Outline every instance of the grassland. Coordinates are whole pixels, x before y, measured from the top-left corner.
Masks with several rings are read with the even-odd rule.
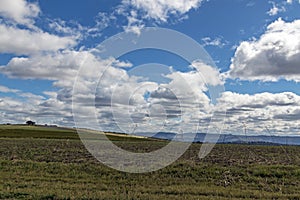
[[[159,171],[143,174],[130,174],[116,171],[105,166],[93,158],[86,150],[73,129],[66,129],[43,127],[9,126],[0,126],[0,199],[300,199],[300,147],[294,146],[265,146],[231,145],[216,145],[212,152],[204,159],[200,160],[197,155],[202,144],[193,144],[189,150],[175,163]],[[111,134],[110,139],[119,146],[134,152],[145,152],[165,146],[167,141],[151,140]]]

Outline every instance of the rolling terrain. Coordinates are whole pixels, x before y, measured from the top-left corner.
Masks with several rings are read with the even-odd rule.
[[[211,153],[203,159],[198,159],[198,154],[201,144],[194,143],[180,159],[171,165],[161,170],[143,174],[132,174],[116,171],[105,166],[96,160],[84,147],[75,130],[56,127],[35,127],[2,125],[0,129],[0,199],[300,199],[300,146],[275,146],[228,144],[217,144]],[[168,142],[163,140],[151,139],[110,133],[108,137],[117,145],[132,152],[148,152],[165,146]],[[95,134],[104,134],[99,132],[92,132],[91,137]]]

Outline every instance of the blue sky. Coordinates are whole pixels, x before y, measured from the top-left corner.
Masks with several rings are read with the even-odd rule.
[[[208,127],[207,122],[213,112],[227,112],[224,129],[225,133],[241,133],[244,123],[248,124],[250,134],[265,134],[266,126],[275,134],[299,134],[300,106],[300,26],[300,2],[295,0],[258,1],[252,0],[233,0],[229,1],[211,0],[180,0],[176,1],[166,0],[88,0],[84,1],[58,0],[1,0],[0,8],[0,123],[22,123],[30,119],[41,123],[56,124],[64,126],[74,126],[72,100],[78,103],[79,99],[72,97],[75,82],[82,79],[76,77],[82,69],[85,78],[95,78],[97,106],[96,113],[99,124],[90,124],[88,114],[96,111],[87,102],[96,96],[86,99],[93,91],[92,82],[81,82],[80,99],[81,110],[77,110],[88,123],[80,125],[104,130],[130,132],[137,126],[149,132],[161,130],[180,132],[180,128],[190,132],[189,127],[195,127],[202,120],[201,131]],[[94,53],[100,43],[116,34],[123,32],[139,37],[144,27],[167,28],[184,34],[199,43],[211,57],[215,64],[212,68],[195,62],[191,63],[172,53],[159,50],[147,49],[131,52],[116,58],[105,59]],[[208,87],[194,76],[195,69],[201,72],[208,80],[206,84],[224,85],[225,92],[221,94],[217,105],[210,105]],[[180,112],[173,97],[177,93],[177,100],[189,94],[188,90],[198,93],[188,102],[184,101]],[[189,83],[180,85],[182,76]],[[196,103],[201,107],[197,110],[192,106]],[[100,82],[98,75],[105,72]],[[111,67],[105,71],[105,66]],[[173,130],[169,127],[178,127]]]

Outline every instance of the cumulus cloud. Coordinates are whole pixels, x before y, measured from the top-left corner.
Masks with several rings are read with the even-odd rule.
[[[261,93],[252,95],[246,94],[240,94],[227,91],[220,97],[219,102],[215,109],[218,110],[227,110],[226,119],[226,127],[224,131],[228,133],[233,133],[239,130],[241,134],[245,125],[252,134],[266,134],[266,128],[271,129],[273,134],[299,134],[299,127],[295,131],[292,127],[298,127],[299,121],[300,96],[290,92],[279,93],[275,94],[271,93]]]
[[[72,120],[71,109],[69,105],[54,99],[48,99],[46,100],[38,96],[33,94],[28,93],[22,97],[22,100],[18,98],[5,97],[1,99],[0,104],[1,108],[0,113],[1,116],[0,123],[24,123],[28,120],[33,120],[40,124],[57,124],[62,125],[73,126],[74,124]]]
[[[60,89],[56,91],[46,92],[42,95],[36,95],[9,88],[5,86],[0,86],[0,92],[12,92],[23,99],[5,97],[0,100],[1,109],[0,114],[3,123],[12,122],[24,122],[28,119],[36,120],[40,123],[51,123],[55,124],[73,126],[72,109],[72,97],[75,103],[75,110],[86,127],[112,131],[141,132],[147,131],[151,132],[164,131],[179,132],[183,130],[187,132],[194,130],[198,127],[200,132],[206,130],[212,111],[219,112],[227,112],[226,123],[224,133],[242,133],[245,123],[250,134],[265,134],[266,127],[275,134],[286,134],[288,130],[290,134],[297,134],[300,115],[300,96],[290,92],[274,94],[270,93],[264,93],[251,95],[228,92],[223,93],[216,105],[212,105],[206,93],[207,89],[204,82],[194,71],[184,72],[177,72],[173,71],[166,75],[170,82],[159,83],[148,81],[140,77],[130,76],[126,70],[114,65],[117,61],[113,59],[103,60],[96,59],[88,52],[66,52],[56,57],[44,57],[44,61],[51,58],[52,66],[34,64],[38,59],[31,63],[18,68],[10,68],[10,74],[24,67],[31,71],[31,76],[22,72],[14,75],[22,78],[41,77],[52,80]],[[73,96],[73,86],[78,66],[82,68],[82,75],[77,78],[78,84]],[[211,84],[222,84],[216,81],[218,76],[217,71],[209,69],[210,76],[217,76],[209,78]],[[98,117],[100,124],[91,124],[91,118],[94,114]],[[42,77],[40,67],[44,68],[47,72]],[[199,68],[204,67],[198,61]],[[73,68],[69,71],[64,71],[68,68]],[[204,122],[199,125],[199,121]],[[291,131],[290,127],[295,127]]]
[[[40,9],[37,3],[32,3],[28,2],[25,0],[1,0],[0,3],[0,16],[13,21],[18,24],[28,25],[31,26],[34,22],[33,18],[37,17],[40,13]]]
[[[187,72],[171,71],[167,74],[160,75],[164,78],[168,80],[161,83],[147,80],[145,77],[138,77],[130,74],[124,69],[133,65],[127,61],[123,61],[110,58],[104,60],[97,58],[89,51],[77,51],[65,50],[44,54],[34,54],[27,57],[16,57],[11,59],[7,65],[0,67],[0,72],[12,78],[31,79],[40,79],[53,81],[53,86],[59,90],[46,93],[41,97],[35,96],[35,102],[31,101],[32,107],[24,106],[25,102],[19,99],[33,99],[32,95],[15,91],[19,98],[15,99],[5,99],[7,109],[1,111],[6,117],[2,119],[10,119],[13,115],[12,110],[15,105],[8,102],[18,103],[18,108],[23,106],[23,110],[19,109],[15,109],[15,114],[20,116],[22,122],[28,115],[32,119],[37,118],[42,119],[43,123],[55,123],[55,118],[61,120],[60,125],[72,124],[72,110],[70,106],[73,100],[77,106],[75,107],[86,127],[110,130],[122,127],[121,131],[130,133],[133,129],[133,124],[138,122],[139,126],[135,131],[155,131],[166,128],[163,124],[168,124],[168,128],[172,127],[174,132],[179,132],[180,120],[186,124],[186,130],[196,128],[200,119],[204,119],[208,117],[211,110],[210,105],[210,100],[205,93],[208,89],[206,84],[217,85],[222,83],[219,79],[219,71],[198,61],[194,61]],[[101,122],[98,127],[90,122],[91,113],[95,113]],[[73,95],[73,87],[76,79],[77,80],[76,95]],[[11,92],[12,90],[4,86],[0,88],[4,92]],[[79,77],[75,78],[80,68]]]
[[[52,123],[62,125],[73,126],[72,109],[72,100],[76,103],[75,108],[86,127],[114,131],[119,130],[129,132],[157,131],[188,132],[200,126],[199,131],[205,131],[213,110],[217,113],[228,111],[227,126],[227,133],[237,132],[245,122],[251,131],[261,133],[265,126],[282,132],[298,123],[300,110],[300,97],[293,93],[283,93],[277,94],[265,93],[253,95],[238,94],[230,92],[223,93],[216,105],[212,105],[207,93],[208,89],[207,84],[214,86],[222,85],[223,81],[218,70],[199,61],[194,61],[187,72],[173,71],[163,75],[166,81],[157,83],[152,79],[146,79],[142,77],[131,76],[126,69],[132,67],[132,63],[111,58],[104,60],[97,58],[89,51],[77,51],[69,49],[77,44],[75,36],[64,37],[48,33],[37,28],[33,29],[22,29],[15,25],[7,23],[0,25],[0,52],[17,54],[22,56],[13,58],[5,65],[0,67],[0,73],[12,78],[51,80],[56,91],[47,91],[39,95],[25,92],[0,85],[0,93],[14,93],[13,97],[0,97],[0,119],[2,123],[11,122],[24,122],[29,119],[35,120],[39,123]],[[282,78],[298,80],[297,62],[299,64],[299,21],[286,22],[280,19],[268,26],[267,31],[259,39],[243,42],[238,48],[227,76],[237,78],[255,80],[276,80]],[[124,0],[123,4],[130,7],[131,11],[127,16],[129,24],[124,29],[137,34],[144,25],[144,19],[151,19],[157,22],[167,22],[171,15],[179,16],[199,7],[202,1],[198,0],[184,1],[168,1],[162,0],[152,1]],[[0,8],[0,15],[19,24],[29,26],[40,12],[36,4],[29,3],[25,1],[14,1],[25,3],[25,7],[36,6],[33,10],[24,12]],[[66,26],[65,22],[57,20],[49,24],[59,35],[63,34],[72,35],[73,29]],[[225,42],[220,38],[203,38],[204,45],[224,46]],[[101,122],[96,126],[90,123],[90,119],[95,114]],[[77,73],[80,68],[80,75],[77,79],[76,95],[72,95]],[[144,13],[144,18],[139,18],[140,12]],[[17,15],[12,12],[23,13]]]
[[[66,80],[67,76],[74,77],[76,74],[77,70],[85,57],[89,55],[87,52],[83,52],[69,51],[67,51],[44,54],[36,54],[29,57],[15,57],[10,60],[7,65],[0,68],[0,72],[8,76],[9,77],[25,79],[33,79],[56,80]]]
[[[83,28],[78,24],[77,29],[66,26],[66,22],[58,19],[56,20],[44,20],[44,24],[49,26],[51,30],[51,33],[43,30],[39,27],[35,25],[35,23],[41,11],[38,4],[24,0],[2,0],[0,3],[0,36],[1,34],[0,43],[0,53],[5,53],[21,55],[29,55],[39,53],[43,53],[46,51],[56,51],[73,47],[77,44],[77,41],[81,36],[79,31]]]
[[[41,95],[37,95],[32,93],[26,92],[20,90],[9,88],[5,86],[0,86],[0,92],[5,93],[14,93],[13,97],[2,97],[0,100],[0,117],[1,115],[0,123],[23,123],[28,120],[32,120],[36,121],[41,124],[46,123],[53,123],[57,124],[57,120],[69,118],[69,125],[73,124],[72,120],[70,120],[71,112],[70,105],[62,102],[53,97],[47,98]],[[62,120],[59,124],[62,124]]]
[[[221,79],[221,75],[217,68],[211,66],[204,63],[200,61],[193,61],[191,67],[192,67],[196,69],[199,74],[203,79],[204,82],[205,80],[205,84],[208,84],[214,86],[220,85],[224,84],[223,80]]]
[[[219,101],[222,105],[230,105],[231,108],[244,108],[246,109],[265,108],[269,106],[299,106],[300,104],[299,103],[300,97],[294,93],[288,92],[274,94],[272,93],[260,93],[252,95],[246,94],[241,94],[230,92],[225,92],[222,96]]]
[[[13,26],[7,26],[3,24],[0,24],[0,36],[1,34],[0,43],[0,53],[8,53],[28,55],[40,52],[47,51],[56,51],[61,49],[65,49],[75,45],[76,43],[76,38],[70,37],[61,37],[44,32],[40,30],[38,31],[33,31],[24,29],[20,29]]]
[[[90,51],[77,51],[65,50],[57,52],[44,54],[35,54],[29,57],[15,57],[10,60],[7,65],[0,66],[0,72],[11,78],[42,80],[48,80],[53,81],[53,86],[62,89],[60,97],[67,99],[63,96],[71,96],[73,86],[79,69],[89,65],[89,70],[83,70],[80,75],[82,78],[83,83],[81,86],[83,91],[89,92],[93,94],[94,92],[87,89],[92,86],[89,86],[97,83],[103,72],[106,71],[106,75],[102,77],[106,86],[110,86],[110,83],[114,83],[114,78],[124,77],[125,71],[120,67],[129,67],[130,63],[126,62],[122,62],[112,58],[110,58],[103,60],[96,58]],[[96,81],[93,83],[91,79]]]
[[[274,134],[282,135],[287,134],[299,134],[300,104],[300,96],[290,92],[279,93],[275,94],[269,93],[263,93],[251,95],[228,92],[223,93],[215,106],[209,104],[209,99],[203,96],[201,105],[199,107],[199,99],[190,98],[193,96],[200,96],[205,95],[200,91],[198,95],[186,92],[190,86],[186,85],[185,91],[172,91],[177,84],[173,83],[181,80],[177,77],[169,83],[161,85],[155,84],[144,85],[135,81],[129,77],[123,77],[128,81],[121,86],[116,76],[110,83],[113,88],[104,85],[99,87],[96,95],[91,93],[90,86],[87,82],[79,82],[89,88],[81,89],[75,97],[78,112],[80,119],[85,119],[86,127],[114,131],[119,130],[131,133],[134,129],[137,132],[150,131],[163,131],[180,132],[181,129],[187,132],[192,131],[195,127],[199,125],[199,131],[205,131],[211,116],[209,109],[219,112],[227,112],[225,123],[224,133],[233,134],[241,134],[246,125],[248,134],[254,134],[258,135],[265,134],[267,129]],[[23,96],[22,100],[17,98],[5,97],[0,100],[1,109],[0,114],[2,117],[0,123],[5,123],[24,122],[29,119],[35,120],[39,123],[51,123],[55,124],[73,126],[72,111],[70,97],[70,93],[65,88],[55,92],[45,92],[47,98],[13,89],[3,86],[1,88],[2,92],[14,92],[19,96]],[[90,124],[90,118],[94,116],[94,112],[98,117],[100,124]],[[144,98],[144,93],[150,91],[149,98]],[[87,104],[94,98],[96,105],[92,104]],[[180,94],[189,95],[188,98],[182,98]],[[108,89],[112,90],[106,94],[102,91]],[[200,121],[204,123],[199,124]]]
[[[75,100],[75,109],[80,115],[76,117],[83,123],[88,123],[92,120],[86,120],[91,117],[91,113],[95,113],[94,107],[96,104],[96,112],[101,122],[100,126],[104,129],[108,127],[120,128],[121,131],[131,133],[133,129],[140,132],[165,130],[171,127],[177,132],[176,127],[179,126],[178,121],[182,121],[186,124],[187,131],[197,127],[199,119],[206,118],[210,110],[210,100],[205,93],[208,89],[205,84],[221,84],[215,80],[219,79],[213,75],[219,76],[218,70],[212,70],[211,67],[196,61],[188,72],[172,71],[168,74],[161,75],[169,80],[162,83],[156,82],[149,78],[133,76],[129,75],[127,71],[114,65],[115,60],[105,70],[101,76],[86,76],[84,71],[98,71],[91,65],[83,64],[82,73],[77,81],[73,95],[73,100]],[[210,73],[206,83],[201,77],[200,73],[197,72],[196,67],[202,70],[203,73]],[[81,124],[81,126],[89,127],[92,124]],[[137,129],[134,124],[138,125]]]
[[[227,76],[244,80],[276,81],[280,79],[293,80],[298,82],[300,79],[300,69],[299,65],[300,61],[300,20],[295,20],[291,22],[286,22],[280,18],[268,26],[266,31],[260,38],[249,41],[242,42],[237,48],[231,64],[229,72],[227,72]]]

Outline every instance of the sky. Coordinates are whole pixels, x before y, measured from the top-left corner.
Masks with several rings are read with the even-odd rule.
[[[24,123],[29,119],[41,124],[52,124],[71,127],[77,126],[103,130],[129,133],[166,131],[179,133],[206,132],[211,121],[219,121],[216,129],[228,134],[243,134],[247,128],[247,134],[256,135],[270,134],[279,135],[300,135],[300,1],[294,0],[259,1],[255,0],[232,0],[228,1],[212,0],[77,0],[0,0],[0,123]],[[114,35],[126,38],[142,38],[148,26],[162,31],[159,44],[163,44],[170,40],[174,47],[183,49],[187,48],[187,55],[196,54],[202,55],[196,60],[188,60],[175,53],[161,49],[148,48],[132,50],[121,55],[116,53],[123,48]],[[188,49],[188,41],[194,41],[201,45],[200,50]],[[184,34],[188,38],[186,43],[175,39],[176,33]],[[102,53],[103,42],[107,49],[112,49],[113,53]],[[172,30],[169,35],[163,36],[163,30]],[[209,55],[211,60],[201,60],[204,55]],[[212,94],[214,89],[219,90],[216,98]],[[153,36],[153,42],[160,39]]]

